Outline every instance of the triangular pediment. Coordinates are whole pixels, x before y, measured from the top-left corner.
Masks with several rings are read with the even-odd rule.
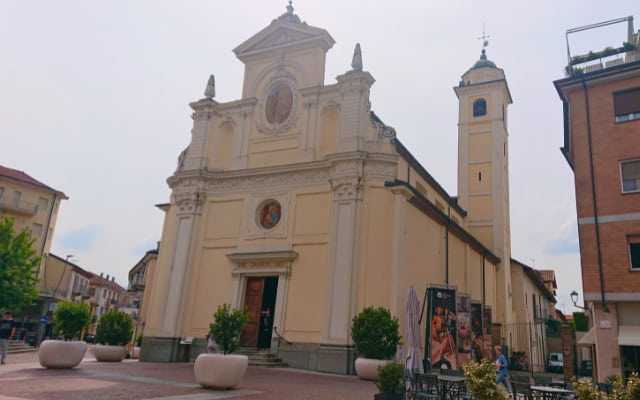
[[[309,26],[304,23],[298,23],[279,20],[274,20],[272,24],[262,30],[240,45],[233,50],[236,55],[239,59],[244,60],[248,57],[272,51],[272,50],[301,45],[318,46],[323,47],[326,52],[335,42],[326,30]]]

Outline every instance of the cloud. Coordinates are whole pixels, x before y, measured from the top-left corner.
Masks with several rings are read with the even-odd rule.
[[[565,227],[557,236],[557,237],[547,242],[545,246],[544,252],[548,254],[558,255],[567,254],[574,254],[579,253],[579,246],[577,225],[574,223]]]
[[[105,230],[103,226],[95,225],[88,225],[83,227],[65,232],[59,237],[59,241],[65,248],[69,250],[84,251],[92,249],[95,241],[97,239],[102,235]]]

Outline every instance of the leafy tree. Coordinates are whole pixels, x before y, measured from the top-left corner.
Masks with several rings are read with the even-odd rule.
[[[108,311],[101,316],[96,330],[96,342],[102,344],[114,346],[122,346],[130,341],[133,331],[133,326],[131,317],[124,312],[114,311]]]
[[[26,228],[16,235],[13,218],[5,217],[0,220],[0,309],[11,308],[14,312],[18,312],[25,307],[31,305],[34,299],[39,295],[36,288],[38,268],[41,260],[33,246],[35,239],[31,238],[30,231]]]
[[[462,366],[466,380],[466,386],[468,391],[475,399],[482,400],[509,400],[510,396],[502,384],[498,385],[496,383],[497,374],[495,365],[484,358],[480,363],[472,362],[467,363]],[[590,400],[602,400],[600,399],[587,399]]]
[[[588,331],[588,320],[584,312],[574,312],[573,315],[574,326],[575,330],[580,332],[584,332]]]
[[[78,304],[67,302],[59,302],[56,309],[53,314],[53,320],[54,332],[55,334],[63,337],[65,341],[69,341],[80,336],[81,331],[89,326],[91,317],[91,312],[88,306],[83,304]]]
[[[224,355],[234,352],[239,346],[239,338],[242,330],[249,320],[249,316],[247,307],[242,311],[237,309],[231,310],[230,304],[224,304],[219,306],[214,316],[215,321],[210,326],[210,330],[209,335],[219,346]]]

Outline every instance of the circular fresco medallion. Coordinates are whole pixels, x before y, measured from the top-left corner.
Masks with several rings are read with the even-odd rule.
[[[263,228],[268,230],[273,228],[277,225],[281,218],[281,205],[277,201],[273,200],[268,200],[260,207],[259,212],[258,219],[259,225]]]
[[[265,112],[266,112],[266,118],[269,124],[281,124],[286,121],[290,114],[291,114],[293,102],[293,93],[291,88],[287,85],[283,84],[279,84],[272,89],[267,96]]]

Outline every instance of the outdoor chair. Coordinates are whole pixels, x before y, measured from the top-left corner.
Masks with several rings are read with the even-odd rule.
[[[552,378],[548,376],[540,375],[534,375],[533,378],[534,378],[534,382],[536,386],[550,386],[552,382]]]
[[[530,384],[530,376],[528,375],[514,375],[510,376],[510,382],[516,382],[526,384]]]
[[[513,400],[517,400],[521,399],[528,400],[539,400],[544,398],[544,396],[537,395],[533,393],[532,389],[530,384],[515,382],[512,381],[511,383],[513,398]]]
[[[418,387],[417,378],[418,370],[405,368],[403,372],[403,381],[405,385],[405,400],[417,400]]]
[[[417,399],[436,399],[434,400],[440,399],[439,387],[436,375],[428,374],[416,374],[417,390]]]

